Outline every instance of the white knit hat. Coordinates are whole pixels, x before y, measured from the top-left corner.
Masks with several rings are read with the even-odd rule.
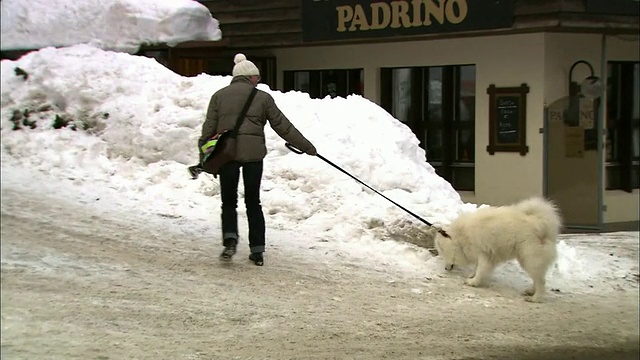
[[[259,76],[260,74],[259,70],[254,63],[248,60],[244,54],[239,53],[235,55],[234,60],[235,66],[233,67],[232,74],[234,77],[239,76]]]

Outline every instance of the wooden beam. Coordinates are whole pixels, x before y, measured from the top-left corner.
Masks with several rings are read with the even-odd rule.
[[[277,36],[271,35],[259,35],[236,37],[230,38],[230,47],[235,48],[264,48],[271,47],[294,46],[298,46],[303,44],[302,39],[302,33],[282,33]]]
[[[228,24],[221,26],[223,37],[234,36],[240,36],[247,35],[247,36],[263,34],[296,33],[302,33],[302,25],[301,20],[297,19],[295,20],[290,20],[265,23]]]
[[[221,13],[217,15],[213,12],[213,16],[219,21],[220,25],[231,24],[241,24],[253,22],[268,22],[288,20],[297,20],[301,21],[302,19],[299,9],[278,9],[276,10],[250,11]]]
[[[251,11],[273,9],[281,9],[288,8],[301,9],[301,0],[236,0],[232,1],[228,0],[199,0],[199,2],[206,6],[212,13],[215,17],[219,14],[230,12],[236,12]]]

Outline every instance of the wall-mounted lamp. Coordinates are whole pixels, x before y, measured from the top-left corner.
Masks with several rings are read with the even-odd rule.
[[[569,95],[572,97],[577,95],[581,95],[586,98],[593,99],[599,98],[604,92],[604,85],[602,81],[598,76],[594,76],[594,70],[591,64],[584,60],[577,61],[571,66],[569,74]],[[572,77],[572,73],[574,69],[578,64],[582,64],[587,65],[590,71],[590,76],[584,79],[581,84],[574,82]]]

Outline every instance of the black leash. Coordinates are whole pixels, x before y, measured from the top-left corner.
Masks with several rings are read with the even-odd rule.
[[[430,227],[434,228],[443,236],[449,238],[449,235],[442,229],[436,227],[431,223],[399,204],[394,201],[354,176],[332,162],[319,154],[315,155],[325,162],[342,172],[366,187],[376,193],[411,215],[425,224]],[[303,151],[299,150],[294,146],[286,142],[285,145],[288,149],[297,154],[303,154]]]

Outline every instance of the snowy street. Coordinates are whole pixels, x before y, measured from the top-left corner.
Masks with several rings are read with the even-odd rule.
[[[530,284],[530,279],[513,260],[497,268],[486,288],[470,288],[462,283],[471,270],[457,267],[448,273],[441,258],[432,255],[433,231],[378,195],[384,194],[437,226],[445,226],[462,214],[490,205],[465,203],[454,187],[437,173],[412,130],[373,101],[359,95],[317,99],[302,91],[282,92],[265,84],[257,85],[324,156],[380,193],[372,192],[317,157],[293,154],[270,125],[263,128],[266,153],[260,186],[260,201],[266,222],[265,266],[256,268],[249,258],[243,184],[238,189],[239,250],[231,262],[221,262],[220,182],[207,173],[193,180],[185,169],[198,161],[197,143],[212,94],[229,85],[232,76],[181,76],[153,58],[133,55],[140,45],[222,39],[218,22],[204,5],[190,0],[162,1],[99,1],[39,0],[30,2],[7,0],[0,2],[2,18],[2,50],[34,49],[17,59],[0,62],[1,248],[1,360],[314,359],[634,359],[639,358],[639,232],[560,235],[556,262],[546,275],[547,295],[543,304],[525,303],[522,293]],[[518,197],[541,196],[524,190]]]
[[[294,248],[279,246],[277,238],[296,238],[299,233],[271,230],[266,268],[255,267],[247,260],[247,248],[241,247],[232,264],[218,262],[219,245],[203,234],[198,234],[185,219],[159,216],[152,228],[135,216],[100,213],[60,199],[2,187],[2,359],[330,359],[472,359],[638,359],[638,279],[612,280],[611,284],[594,283],[595,291],[551,291],[545,304],[526,304],[518,293],[526,284],[510,286],[498,274],[488,289],[465,288],[459,273],[418,276],[393,268],[336,260],[322,251],[307,250],[312,256]],[[621,233],[606,239],[606,252],[637,262],[638,233]],[[579,235],[561,237],[571,245],[585,245]],[[311,239],[298,239],[310,248],[314,248]]]

